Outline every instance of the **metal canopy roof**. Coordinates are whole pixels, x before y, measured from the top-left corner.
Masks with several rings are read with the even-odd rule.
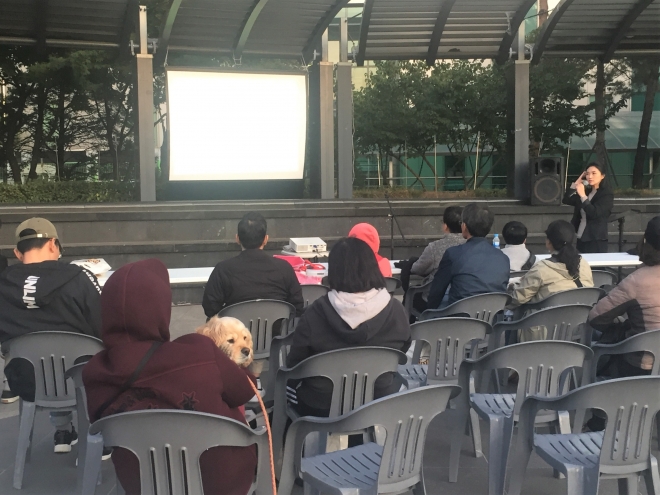
[[[430,65],[436,58],[491,58],[501,62],[506,60],[519,27],[536,0],[365,0],[360,41],[356,58],[360,65],[366,60],[393,59],[425,59]],[[607,60],[615,54],[626,55],[660,53],[660,0],[561,0],[542,27],[532,52],[533,62],[537,62],[543,54],[557,56],[601,57]]]
[[[502,63],[507,59],[515,36],[535,0],[365,0],[356,59],[360,65],[366,60],[393,59],[423,59],[431,63],[437,58],[493,58]],[[157,61],[162,63],[168,51],[209,52],[240,57],[247,54],[284,58],[309,57],[321,34],[348,0],[171,0],[159,37]],[[544,25],[532,50],[532,59],[535,63],[542,56],[597,56],[607,60],[615,54],[624,55],[660,53],[660,0],[560,0]],[[0,0],[0,44],[19,44],[113,49],[127,47],[133,28],[133,12],[137,12],[138,0]]]

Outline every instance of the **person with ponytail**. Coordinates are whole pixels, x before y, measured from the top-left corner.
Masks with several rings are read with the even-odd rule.
[[[614,194],[607,181],[605,175],[606,170],[604,166],[595,162],[589,164],[586,169],[567,191],[563,199],[563,203],[574,207],[574,213],[571,222],[577,234],[577,248],[580,253],[606,253],[608,249],[608,236],[607,223],[613,208],[614,200]]]
[[[546,231],[546,246],[552,256],[548,259],[539,261],[517,282],[509,286],[509,294],[513,297],[508,309],[527,303],[536,303],[557,292],[583,287],[593,287],[593,279],[590,266],[580,255],[575,246],[576,234],[572,225],[563,219],[551,222]]]

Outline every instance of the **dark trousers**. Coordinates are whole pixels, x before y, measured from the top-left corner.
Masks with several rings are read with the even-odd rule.
[[[590,241],[583,241],[579,239],[577,241],[577,250],[581,253],[608,253],[608,241],[604,240]]]

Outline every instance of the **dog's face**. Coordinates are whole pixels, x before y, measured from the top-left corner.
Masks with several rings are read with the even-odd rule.
[[[242,367],[247,367],[253,362],[253,344],[251,334],[243,324],[238,319],[230,317],[221,317],[214,316],[204,325],[196,330],[196,332],[211,338],[218,347],[231,359],[238,365]]]

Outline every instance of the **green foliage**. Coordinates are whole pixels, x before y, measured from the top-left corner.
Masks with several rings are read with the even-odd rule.
[[[50,181],[37,180],[21,184],[0,184],[0,203],[18,204],[35,203],[96,203],[134,201],[139,200],[139,185],[135,183],[119,182]]]

